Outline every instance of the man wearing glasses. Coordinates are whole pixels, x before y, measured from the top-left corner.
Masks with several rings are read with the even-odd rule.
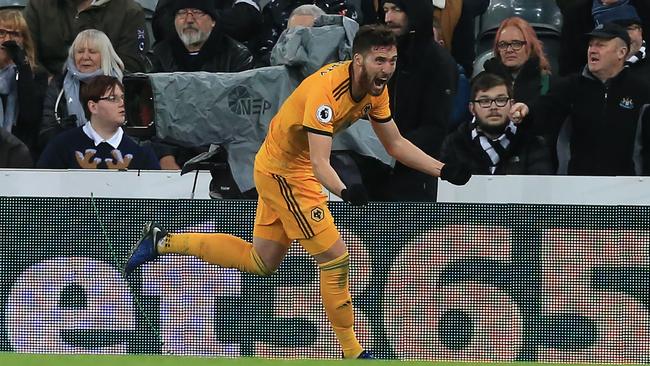
[[[515,103],[512,99],[512,89],[509,83],[501,77],[494,74],[483,72],[475,77],[472,82],[469,109],[474,117],[472,121],[463,124],[454,132],[446,137],[442,145],[441,160],[456,164],[462,162],[468,165],[472,174],[493,175],[515,174],[520,175],[544,175],[553,173],[550,152],[543,139],[529,134],[526,129],[521,129],[510,119],[510,111],[522,108],[522,103]]]
[[[118,170],[137,169],[149,170],[160,169],[158,161],[150,148],[141,147],[124,133],[121,126],[125,123],[124,87],[116,77],[101,75],[94,78],[88,83],[83,85],[80,91],[80,99],[88,122],[82,126],[68,130],[58,135],[48,144],[37,163],[37,167],[51,169],[114,169]]]
[[[221,22],[216,10],[213,0],[175,0],[172,5],[176,34],[154,45],[152,61],[154,72],[172,72],[179,71],[192,72],[196,71],[217,72],[238,72],[253,68],[253,58],[251,53],[244,45],[225,34],[222,30]]]
[[[224,33],[222,29],[222,23],[214,4],[214,0],[173,0],[171,7],[174,16],[173,20],[176,32],[169,37],[157,43],[154,47],[151,59],[154,72],[196,72],[200,71],[211,72],[237,72],[253,69],[253,57],[249,50],[242,44]],[[163,169],[170,170],[178,170],[188,160],[195,156],[208,150],[207,146],[190,147],[186,146],[179,146],[167,141],[156,139],[153,144],[157,156]]]

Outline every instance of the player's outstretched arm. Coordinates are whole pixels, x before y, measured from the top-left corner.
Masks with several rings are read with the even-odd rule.
[[[353,205],[365,205],[368,201],[367,193],[362,185],[354,185],[351,187],[346,187],[336,172],[332,167],[329,160],[331,152],[332,137],[308,132],[308,139],[310,151],[310,158],[313,170],[315,176],[326,189],[340,197],[345,201]]]
[[[392,120],[385,123],[372,123],[373,129],[381,142],[389,154],[404,165],[427,174],[446,180],[453,184],[460,185],[466,184],[472,175],[466,167],[458,165],[445,164],[434,158],[428,155],[401,135],[394,121]]]

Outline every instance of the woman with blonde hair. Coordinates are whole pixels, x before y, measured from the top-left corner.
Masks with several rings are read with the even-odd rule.
[[[18,137],[25,144],[32,150],[35,145],[41,119],[43,99],[47,85],[48,76],[44,69],[36,66],[35,49],[28,26],[20,11],[11,9],[0,10],[0,127]]]
[[[124,73],[124,65],[105,33],[95,29],[87,29],[78,34],[70,47],[67,60],[63,69],[63,73],[52,80],[46,94],[43,113],[43,124],[40,131],[39,142],[41,146],[45,146],[49,140],[63,130],[84,125],[87,121],[79,97],[80,85],[99,75],[104,75],[116,77],[121,81]]]
[[[517,17],[511,17],[502,21],[495,37],[493,48],[495,57],[485,62],[484,67],[485,71],[499,75],[511,83],[514,93],[514,99],[518,102],[522,102],[531,105],[538,96],[546,94],[550,85],[551,67],[548,59],[544,52],[543,45],[532,26],[524,19]]]

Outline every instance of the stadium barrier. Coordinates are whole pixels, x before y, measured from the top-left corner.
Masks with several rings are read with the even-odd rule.
[[[363,344],[381,357],[405,359],[573,361],[650,363],[649,295],[650,271],[650,208],[641,206],[433,203],[374,204],[357,209],[335,201],[330,206],[351,254],[353,295],[359,336]],[[153,218],[172,231],[228,232],[251,240],[255,202],[245,201],[91,198],[0,197],[0,252],[2,289],[0,293],[0,351],[75,353],[164,353],[212,356],[238,356],[340,358],[340,353],[320,303],[317,266],[295,243],[276,275],[264,279],[209,265],[193,258],[169,255],[145,266],[126,281],[118,269],[145,221]]]

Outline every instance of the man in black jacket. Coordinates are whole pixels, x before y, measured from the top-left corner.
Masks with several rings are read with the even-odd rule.
[[[216,9],[221,22],[221,28],[223,32],[240,42],[245,42],[250,40],[255,37],[260,32],[263,21],[259,0],[210,0]],[[156,44],[174,35],[175,31],[174,27],[172,23],[175,16],[174,9],[174,4],[175,0],[158,0],[156,3],[152,21],[152,29]]]
[[[176,34],[161,42],[157,43],[153,50],[152,64],[155,72],[196,71],[219,72],[236,72],[251,69],[253,65],[252,55],[245,46],[222,32],[219,18],[212,0],[175,0],[173,4],[174,23]]]
[[[193,72],[197,71],[218,72],[239,72],[253,68],[253,57],[249,50],[242,44],[222,32],[220,24],[220,19],[215,8],[213,0],[174,0],[172,5],[176,34],[156,44],[153,51],[152,63],[156,72],[174,72],[178,71]],[[156,140],[152,143],[162,169],[178,170],[186,161],[199,154],[208,150],[208,147],[197,147],[177,146],[164,141]]]
[[[563,16],[558,63],[560,76],[565,76],[582,70],[585,64],[584,56],[587,51],[584,34],[592,29],[596,23],[592,13],[594,6],[594,0],[555,0],[560,8]],[[644,28],[649,29],[650,19],[650,1],[644,0],[599,0],[600,3],[605,6],[617,7],[624,3],[633,6],[637,11],[642,21]]]
[[[516,174],[521,175],[540,175],[553,174],[550,151],[542,138],[530,134],[527,130],[518,128],[509,118],[509,111],[513,104],[511,85],[503,78],[494,74],[484,72],[475,77],[472,83],[469,107],[470,111],[474,117],[472,121],[464,123],[454,132],[447,136],[442,144],[441,159],[447,163],[466,164],[473,174],[492,175]]]
[[[568,116],[571,126],[568,136],[570,143],[570,157],[568,163],[568,175],[650,175],[650,113],[640,114],[650,102],[650,90],[638,76],[628,68],[624,67],[630,48],[630,38],[626,29],[614,23],[606,23],[598,26],[588,34],[590,38],[587,65],[581,74],[575,74],[559,80],[546,95],[542,96],[531,112],[538,130],[556,135]],[[560,164],[563,159],[559,156]]]
[[[458,75],[456,63],[448,51],[434,41],[433,34],[433,3],[429,0],[385,0],[383,7],[386,23],[398,37],[398,58],[396,70],[388,85],[391,109],[395,121],[404,137],[431,156],[439,157],[441,144],[446,132],[453,105],[453,97],[456,91]],[[436,196],[436,179],[397,163],[386,183],[386,200],[399,201],[434,201]]]

